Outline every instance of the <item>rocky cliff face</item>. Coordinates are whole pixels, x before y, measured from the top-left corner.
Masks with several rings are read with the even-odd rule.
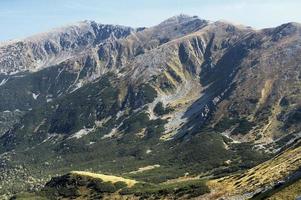
[[[125,37],[136,30],[128,27],[98,24],[92,21],[84,21],[73,25],[64,27],[30,37],[23,40],[8,42],[8,44],[1,45],[0,56],[1,73],[9,74],[24,71],[37,71],[50,66],[58,64],[64,61],[78,56],[82,54],[107,40],[115,40],[122,37]]]
[[[301,28],[299,24],[289,23],[272,29],[257,30],[224,22],[211,22],[194,17],[180,15],[169,19],[154,27],[134,29],[126,27],[98,24],[94,22],[82,22],[76,25],[67,27],[0,46],[0,57],[1,68],[0,83],[0,101],[1,120],[0,155],[3,160],[2,168],[9,176],[1,179],[3,193],[8,193],[21,175],[27,177],[31,176],[35,179],[19,187],[33,187],[34,183],[43,183],[51,175],[60,174],[74,169],[101,171],[128,175],[136,179],[153,182],[161,182],[189,173],[194,175],[205,173],[216,176],[251,167],[282,151],[300,137],[300,121],[301,97],[300,72]],[[153,165],[161,167],[145,174],[129,173],[140,168]]]

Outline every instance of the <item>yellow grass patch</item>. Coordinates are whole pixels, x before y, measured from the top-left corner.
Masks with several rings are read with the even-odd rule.
[[[246,171],[241,174],[225,177],[216,180],[212,180],[208,182],[208,186],[214,191],[219,191],[220,195],[232,196],[238,194],[242,194],[254,191],[259,188],[266,185],[274,184],[280,180],[282,180],[293,172],[299,169],[301,165],[301,146],[287,150],[279,155],[257,166]]]
[[[269,200],[284,200],[282,199],[290,200],[294,200],[301,196],[301,180],[298,181],[291,185],[282,189],[271,196],[272,197],[266,198]]]
[[[175,87],[179,84],[174,80],[173,76],[172,78],[171,76],[168,72],[164,71],[163,73],[169,82],[175,86]]]
[[[114,183],[119,182],[125,182],[129,188],[130,187],[131,187],[137,183],[137,181],[136,180],[128,179],[121,177],[111,175],[107,175],[94,173],[83,171],[71,171],[71,174],[77,175],[90,177],[93,178],[100,179],[105,182],[110,182]]]

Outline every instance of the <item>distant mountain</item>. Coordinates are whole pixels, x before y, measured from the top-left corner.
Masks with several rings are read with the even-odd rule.
[[[141,191],[138,184],[129,195],[153,192],[147,197],[152,198],[160,196],[163,198],[193,198],[188,194],[222,197],[237,198],[248,198],[265,191],[279,181],[287,181],[286,177],[297,172],[299,164],[283,176],[262,183],[248,189],[236,187],[218,195],[214,192],[220,185],[215,182],[217,178],[224,177],[225,184],[237,184],[230,180],[233,173],[238,173],[242,176],[251,176],[248,170],[262,166],[264,161],[270,162],[280,156],[287,158],[287,151],[298,151],[301,134],[301,56],[301,25],[296,23],[287,23],[275,28],[257,30],[244,26],[221,21],[212,22],[195,17],[180,15],[168,19],[156,26],[148,28],[135,28],[101,24],[85,21],[18,41],[6,43],[0,46],[0,194],[9,195],[22,191],[38,191],[53,176],[59,176],[75,170],[117,175],[148,184],[147,191]],[[184,185],[167,187],[185,187],[183,194],[176,191],[161,194],[158,187],[152,188],[154,184],[169,184],[180,180],[186,180]],[[51,180],[42,191],[53,191],[58,182]],[[71,180],[63,175],[63,185],[58,186],[64,191]],[[89,181],[84,183],[85,191],[90,191]],[[205,188],[202,178],[211,179]],[[59,192],[51,193],[55,198],[60,198]],[[196,180],[197,176],[201,178],[191,184],[188,180]],[[282,159],[283,163],[292,163],[287,159]],[[73,185],[77,192],[79,185]]]
[[[131,28],[127,27],[108,25],[97,24],[95,21],[83,21],[76,24],[56,29],[49,32],[39,34],[22,40],[10,42],[1,46],[0,53],[1,57],[0,64],[1,65],[0,72],[8,74],[24,71],[34,72],[50,66],[55,65],[72,58],[80,56],[100,44],[108,40],[115,40],[119,38],[125,37],[135,30]]]

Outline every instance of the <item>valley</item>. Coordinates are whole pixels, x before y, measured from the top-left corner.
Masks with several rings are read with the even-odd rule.
[[[295,184],[298,188],[299,179],[291,181],[290,177],[300,173],[301,99],[301,25],[297,23],[287,23],[274,28],[256,30],[249,27],[221,21],[212,22],[195,16],[179,15],[170,18],[155,26],[136,28],[99,24],[93,21],[85,21],[43,33],[18,41],[1,44],[0,50],[0,196],[4,199],[127,199],[261,199],[275,199],[294,190],[293,199],[300,195],[299,190],[291,189]],[[276,190],[279,183],[284,184]]]

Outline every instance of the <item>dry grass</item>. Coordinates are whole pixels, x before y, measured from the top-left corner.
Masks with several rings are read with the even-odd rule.
[[[90,177],[98,179],[100,179],[105,182],[110,182],[114,183],[119,182],[124,182],[129,186],[127,187],[131,187],[137,183],[137,181],[136,180],[128,179],[121,177],[109,175],[100,174],[88,172],[82,171],[72,171],[71,174],[73,174],[77,175]]]
[[[270,200],[284,200],[282,199],[290,200],[294,200],[301,196],[301,179],[293,184],[277,192],[267,199]]]
[[[282,180],[293,172],[299,169],[301,165],[301,147],[296,148],[288,149],[280,155],[273,158],[255,167],[248,170],[242,174],[230,176],[215,180],[208,181],[208,186],[214,191],[218,191],[221,196],[229,196],[240,195],[245,194],[249,192],[253,192],[257,189],[264,187],[264,186],[273,185],[280,180]]]

